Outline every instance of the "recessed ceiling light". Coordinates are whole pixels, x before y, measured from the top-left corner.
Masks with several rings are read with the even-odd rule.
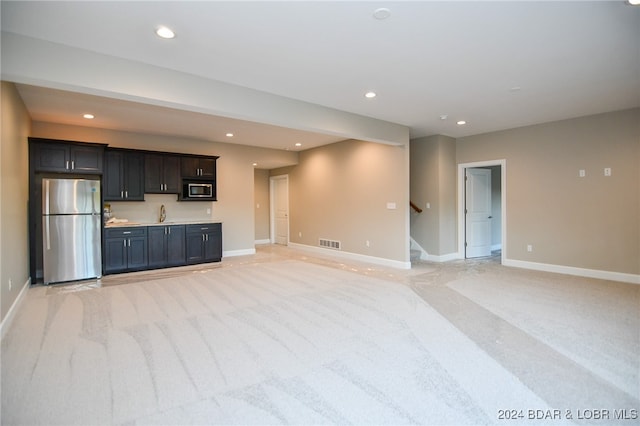
[[[631,5],[640,5],[640,0],[628,0],[628,3]]]
[[[391,11],[387,8],[379,8],[374,10],[373,15],[374,18],[379,20],[383,20],[389,18],[391,14]]]
[[[94,117],[94,115],[89,113],[87,113],[82,116],[86,119],[93,119]]]
[[[464,120],[461,120],[457,121],[457,124],[460,125],[465,125],[466,123],[466,121]]]
[[[258,164],[259,163],[255,162],[251,164],[254,166],[254,167],[258,165]]]
[[[366,92],[364,96],[367,98],[371,99],[376,97],[378,95],[375,92],[371,91],[367,92]]]
[[[442,120],[446,120],[448,117],[448,115],[447,114],[443,114],[438,117]]]
[[[175,33],[169,28],[165,26],[159,26],[156,30],[156,34],[160,37],[166,39],[171,39],[175,38]]]
[[[300,147],[303,145],[300,143],[296,143],[295,145],[296,147]]]
[[[508,91],[512,92],[516,92],[521,90],[521,87],[519,86],[514,86],[508,89],[510,90]]]
[[[226,133],[226,136],[228,137],[232,137],[235,135],[232,133]]]

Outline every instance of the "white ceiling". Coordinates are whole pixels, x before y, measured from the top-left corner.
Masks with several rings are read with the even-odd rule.
[[[622,0],[609,1],[485,2],[437,2],[295,1],[105,2],[1,2],[2,31],[9,32],[152,65],[407,126],[413,137],[441,134],[456,137],[640,106],[640,6],[631,6]],[[21,84],[18,88],[34,120],[176,135],[226,142],[225,132],[233,131],[235,143],[286,149],[295,141],[305,140],[304,149],[345,138],[219,117],[79,93]],[[161,23],[175,29],[177,38],[167,41],[155,37],[154,28]],[[373,18],[373,11],[379,7],[387,7],[392,15],[384,21]],[[91,110],[97,118],[89,122],[78,115]],[[379,95],[371,101],[362,95],[372,89]],[[461,118],[468,122],[463,127],[455,124]]]

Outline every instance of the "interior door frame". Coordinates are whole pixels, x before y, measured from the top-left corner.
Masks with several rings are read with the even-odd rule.
[[[465,215],[465,171],[469,168],[476,168],[496,166],[500,166],[501,174],[501,232],[501,264],[507,257],[507,221],[506,198],[507,183],[506,164],[506,159],[500,159],[496,160],[490,160],[478,162],[466,163],[458,163],[458,187],[457,185],[458,198],[457,208],[458,212],[458,257],[465,260],[465,242],[466,238]]]
[[[270,240],[271,244],[275,244],[276,240],[276,226],[275,189],[276,181],[284,180],[286,185],[287,199],[287,246],[290,241],[290,226],[289,203],[289,178],[287,173],[286,175],[274,176],[270,177],[269,181],[270,183],[269,187],[270,209]]]

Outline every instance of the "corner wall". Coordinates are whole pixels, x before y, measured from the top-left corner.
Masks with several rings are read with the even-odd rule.
[[[319,238],[341,241],[341,251],[362,256],[364,261],[367,257],[388,260],[395,266],[408,267],[409,259],[408,216],[409,202],[408,146],[393,146],[354,140],[349,140],[301,152],[298,166],[271,171],[272,176],[289,174],[290,243],[319,248]],[[387,203],[395,203],[396,209],[389,209]]]
[[[31,127],[31,119],[14,85],[3,81],[0,88],[1,102],[0,177],[0,321],[4,321],[10,310],[29,278],[28,231],[28,138]],[[8,287],[11,279],[11,289]]]
[[[457,252],[456,243],[456,150],[455,139],[440,135],[426,137],[411,140],[410,179],[410,192],[411,200],[419,207],[423,209],[422,213],[411,213],[411,237],[436,261],[439,256],[448,255]]]
[[[254,189],[255,193],[254,197],[255,219],[255,241],[260,242],[265,241],[270,239],[270,191],[269,170],[257,169],[254,172]]]
[[[523,262],[522,266],[541,264],[636,275],[640,274],[640,109],[632,109],[460,138],[457,142],[456,159],[458,164],[505,158],[507,163],[506,207],[507,217],[507,252],[503,254],[506,259]],[[613,169],[610,177],[604,176],[604,167]],[[533,252],[527,252],[526,248],[529,244],[533,246]],[[579,170],[585,170],[585,177],[579,177]]]

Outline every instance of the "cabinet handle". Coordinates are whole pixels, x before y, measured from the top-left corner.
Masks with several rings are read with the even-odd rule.
[[[168,229],[168,233],[170,236],[171,232],[171,228],[170,227],[166,228]]]
[[[129,234],[132,232],[130,231],[123,231],[123,234]]]
[[[121,198],[124,198],[124,191],[121,191]]]
[[[132,246],[131,245],[131,242],[129,238],[128,240],[128,247]]]
[[[210,240],[209,239],[209,235],[207,234],[205,234],[206,238],[206,241]]]
[[[67,160],[65,164],[65,169],[67,169],[68,171],[69,167],[69,161]]]
[[[75,162],[73,159],[71,162],[71,168],[72,170],[75,169]]]
[[[125,198],[128,198],[128,191],[124,191],[125,194]]]
[[[164,230],[164,234],[167,235],[167,229],[165,226]]]
[[[205,234],[202,234],[202,241],[205,241]]]
[[[123,246],[126,248],[127,245],[126,244],[127,240],[125,239],[123,239]]]

